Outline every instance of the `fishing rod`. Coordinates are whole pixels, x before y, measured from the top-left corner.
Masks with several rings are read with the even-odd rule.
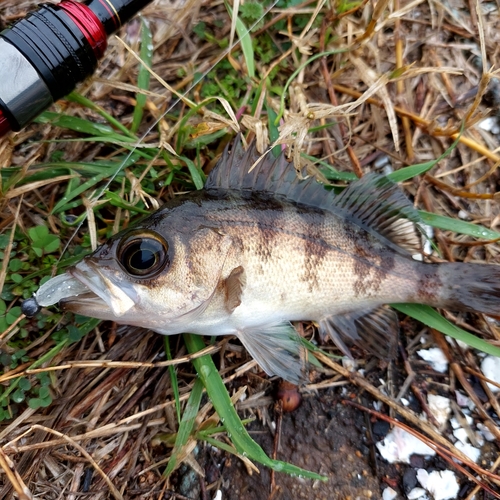
[[[0,33],[0,137],[11,131],[18,131],[23,128],[54,102],[68,94],[81,82],[91,75],[95,70],[99,59],[103,56],[107,46],[107,38],[143,8],[152,0],[87,0],[81,3],[73,0],[64,0],[57,5],[43,4],[39,8]]]

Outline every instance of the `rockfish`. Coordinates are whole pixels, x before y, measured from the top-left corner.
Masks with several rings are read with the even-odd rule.
[[[306,350],[290,321],[309,320],[316,322],[322,336],[330,336],[344,353],[349,354],[348,344],[353,344],[383,359],[395,356],[398,337],[398,318],[388,303],[419,303],[441,308],[499,314],[500,284],[500,266],[468,263],[425,263],[414,259],[421,242],[418,212],[395,184],[383,176],[370,174],[352,183],[340,194],[329,191],[314,179],[298,180],[294,166],[281,154],[277,159],[271,151],[249,172],[259,156],[254,145],[245,151],[239,136],[232,147],[227,147],[218,164],[208,177],[204,190],[176,197],[157,211],[116,235],[79,263],[43,285],[33,298],[25,302],[24,311],[58,302],[63,309],[83,315],[146,328],[167,335],[188,332],[203,335],[235,335],[266,372],[297,384],[304,380],[306,369]]]

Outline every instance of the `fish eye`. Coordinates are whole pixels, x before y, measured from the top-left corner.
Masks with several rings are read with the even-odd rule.
[[[142,234],[132,234],[121,243],[118,249],[118,257],[119,261],[127,273],[133,276],[140,277],[150,277],[163,269],[168,260],[168,245],[163,238],[155,234]]]

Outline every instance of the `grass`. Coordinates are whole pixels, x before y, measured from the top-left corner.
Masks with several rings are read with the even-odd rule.
[[[114,88],[103,93],[89,83],[37,119],[36,124],[9,141],[15,154],[0,156],[4,163],[1,173],[3,223],[0,244],[2,262],[0,303],[1,361],[4,368],[0,390],[0,419],[8,423],[29,409],[36,410],[49,407],[62,389],[54,370],[31,375],[30,370],[62,363],[88,348],[96,360],[105,353],[103,338],[113,336],[111,328],[92,319],[62,314],[55,308],[31,321],[21,316],[20,300],[30,297],[42,282],[78,260],[133,219],[150,212],[155,199],[169,199],[177,193],[202,188],[207,173],[244,113],[243,126],[248,134],[267,144],[287,143],[300,152],[299,161],[328,181],[344,183],[356,178],[359,160],[389,150],[397,167],[388,177],[403,183],[419,208],[423,221],[439,230],[439,235],[456,235],[464,245],[447,246],[442,240],[435,241],[441,253],[455,258],[499,262],[498,244],[490,243],[474,253],[467,245],[473,237],[489,242],[500,237],[492,222],[499,214],[478,195],[488,194],[494,171],[479,155],[484,147],[494,160],[493,139],[480,135],[473,121],[456,118],[448,132],[428,123],[421,134],[419,113],[407,109],[416,148],[407,142],[398,151],[390,136],[389,109],[397,114],[399,108],[385,99],[384,88],[392,88],[384,74],[416,86],[421,77],[395,65],[378,72],[379,79],[367,80],[352,59],[353,48],[372,67],[378,67],[369,44],[379,36],[390,37],[381,27],[392,27],[389,16],[381,16],[379,35],[364,32],[369,42],[363,42],[362,18],[371,11],[360,3],[339,4],[336,11],[311,7],[306,14],[296,9],[298,2],[282,1],[278,5],[290,13],[282,19],[279,12],[261,16],[262,3],[246,2],[237,10],[228,5],[207,7],[211,14],[193,28],[201,54],[195,65],[181,52],[190,50],[190,44],[177,36],[174,50],[183,63],[168,63],[170,47],[155,48],[155,31],[146,17],[135,24],[139,34],[130,45],[142,61],[140,65],[120,43],[114,42],[109,60],[100,67],[100,78],[113,80]],[[207,355],[191,360],[198,376],[194,381],[180,372],[179,348],[171,339],[164,339],[170,385],[168,395],[175,409],[173,446],[164,474],[168,477],[187,459],[198,439],[238,456],[244,462],[251,460],[277,471],[322,480],[319,474],[269,457],[249,435],[212,357]],[[425,325],[488,353],[498,355],[499,348],[455,325],[429,307],[399,304],[395,308]],[[455,197],[453,201],[445,189],[426,181],[442,174],[454,188],[470,193],[477,198]],[[329,88],[329,79],[342,78],[362,95],[354,100]],[[206,346],[203,338],[187,335],[183,336],[189,359]],[[199,421],[205,390],[220,421]],[[441,75],[436,67],[427,70],[428,91],[438,99],[443,87],[434,83]],[[450,73],[444,84],[461,89],[468,83],[461,77]],[[114,57],[125,61],[117,77],[105,70]],[[154,76],[165,73],[168,89],[162,88]],[[387,116],[367,99],[382,100]],[[469,160],[470,170],[459,170],[461,157]],[[481,320],[465,317],[474,332]],[[459,220],[459,210],[467,212],[471,221]],[[23,149],[29,152],[27,163],[19,157]],[[133,92],[119,87],[133,81]],[[97,80],[94,85],[101,88],[107,84]],[[180,102],[170,97],[182,93]],[[232,30],[224,27],[231,20]],[[323,78],[324,67],[330,78]]]

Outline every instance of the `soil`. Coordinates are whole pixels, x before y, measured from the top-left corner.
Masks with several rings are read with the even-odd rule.
[[[273,495],[274,499],[288,500],[297,499],[361,499],[380,498],[383,484],[374,472],[373,465],[370,461],[370,447],[367,441],[365,417],[357,410],[337,403],[338,395],[332,390],[320,397],[307,397],[300,408],[296,411],[283,416],[281,432],[281,444],[277,457],[306,469],[320,473],[329,479],[324,482],[292,477],[279,473],[275,474],[277,492]],[[224,471],[223,498],[249,500],[268,497],[271,491],[271,482],[269,469],[260,468],[260,475],[249,476],[241,461],[232,460],[230,465]],[[272,454],[274,439],[270,431],[255,423],[250,432],[268,454]]]
[[[270,498],[274,500],[317,499],[361,500],[382,498],[382,491],[389,484],[393,485],[399,483],[403,469],[370,458],[375,456],[374,444],[368,437],[367,421],[364,414],[358,410],[340,403],[340,388],[326,390],[319,395],[306,395],[300,407],[293,412],[283,414],[281,425],[280,444],[276,458],[318,473],[326,477],[326,481],[312,480],[276,472],[273,486],[271,470],[259,465],[259,474],[250,474],[243,462],[236,458],[223,455],[213,448],[205,447],[199,451],[197,458],[205,467],[206,478],[203,486],[186,467],[177,477],[177,491],[191,499],[214,498],[214,491],[202,492],[217,475],[219,480],[211,485],[213,489],[220,489],[224,500],[250,500]],[[249,432],[270,457],[273,453],[275,440],[274,425],[265,426],[257,419],[248,428]]]

